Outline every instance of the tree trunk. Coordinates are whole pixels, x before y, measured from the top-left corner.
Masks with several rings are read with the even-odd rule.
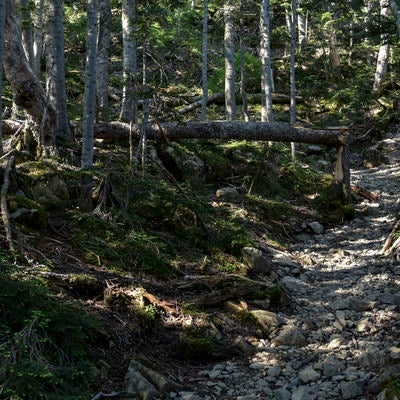
[[[344,146],[350,144],[349,128],[345,127],[341,128],[323,129],[318,130],[308,128],[301,126],[295,126],[285,123],[246,122],[240,121],[192,121],[188,122],[175,122],[148,124],[146,130],[148,139],[172,140],[189,139],[218,139],[229,140],[233,139],[244,140],[295,142],[314,144],[322,144],[335,147]],[[100,139],[121,140],[127,140],[130,133],[137,138],[139,137],[142,129],[141,125],[131,125],[127,123],[119,122],[99,122],[94,125],[94,133],[95,137]],[[72,122],[76,136],[82,136],[82,124],[77,122]]]
[[[261,15],[260,19],[261,23],[260,29],[261,35],[261,49],[260,51],[262,68],[261,77],[262,102],[261,119],[262,122],[273,122],[274,120],[272,104],[272,91],[273,82],[272,77],[271,58],[270,43],[271,39],[270,34],[270,17],[269,12],[270,4],[269,0],[262,0]]]
[[[16,15],[16,6],[14,0],[6,0],[6,12],[4,36],[5,36],[4,59],[4,66],[5,74],[13,91],[15,104],[23,108],[29,117],[29,125],[33,138],[35,149],[30,148],[28,141],[26,141],[27,149],[32,152],[36,150],[36,155],[51,156],[56,155],[56,130],[57,126],[56,113],[55,109],[49,101],[39,80],[34,74],[29,66],[20,40],[21,34]]]
[[[22,21],[21,29],[22,37],[22,44],[29,64],[32,68],[34,59],[33,48],[33,37],[32,20],[30,8],[29,0],[18,0],[17,2],[20,16],[20,20]]]
[[[382,90],[383,83],[386,77],[390,53],[389,35],[386,31],[381,34],[381,43],[378,54],[375,74],[374,79],[373,89],[375,93],[380,94]],[[380,0],[380,14],[383,21],[389,17],[390,13],[390,5],[389,0]],[[386,24],[382,23],[383,27]]]
[[[304,12],[299,12],[298,15],[297,19],[298,33],[298,42],[301,49],[307,42],[308,40],[308,11],[306,11],[304,15]],[[302,5],[302,0],[299,0],[299,3],[298,5],[301,9]]]
[[[292,0],[292,10],[290,30],[290,122],[292,125],[296,125],[296,85],[295,70],[296,50],[297,36],[296,38],[297,30],[297,0]],[[292,161],[295,162],[296,158],[296,146],[293,141],[291,144],[291,151]]]
[[[122,0],[122,29],[123,51],[123,78],[124,82],[123,91],[122,105],[120,117],[122,121],[137,121],[136,90],[137,68],[136,39],[135,35],[136,19],[136,0]]]
[[[82,141],[81,168],[88,171],[93,167],[94,146],[94,140],[93,136],[94,126],[96,75],[96,56],[98,20],[97,21],[98,4],[97,0],[88,0],[87,13],[87,29],[86,52],[85,80],[84,103],[83,118]],[[92,174],[89,172],[82,175],[81,188],[80,206],[83,211],[90,211],[92,207],[92,193],[93,179]]]
[[[203,13],[203,20],[202,43],[202,83],[203,95],[201,105],[201,120],[205,121],[207,116],[206,114],[207,110],[208,94],[208,0],[204,0]]]
[[[44,4],[44,0],[35,0],[35,6],[34,17],[33,24],[34,22],[33,53],[33,57],[32,68],[35,75],[40,78],[41,61],[43,46],[43,20],[44,10],[43,12]]]
[[[397,33],[398,37],[400,37],[400,15],[399,8],[397,4],[396,0],[390,0],[391,9],[396,21]]]
[[[99,0],[99,21],[97,58],[96,73],[96,85],[97,99],[98,119],[104,121],[109,121],[109,105],[108,101],[109,93],[108,89],[109,73],[109,56],[111,41],[111,29],[112,17],[110,0]]]
[[[234,56],[235,51],[234,38],[234,27],[233,12],[234,8],[232,0],[228,0],[224,6],[224,43],[225,65],[225,93],[226,115],[227,120],[234,121],[236,118],[235,73]]]
[[[239,24],[239,40],[240,62],[240,92],[242,103],[243,115],[245,121],[249,121],[250,117],[248,109],[248,100],[246,90],[246,82],[245,77],[246,79],[245,56],[245,44],[244,40],[245,34],[245,30],[243,17],[241,17]],[[240,0],[240,15],[243,16],[245,12],[244,3],[243,5],[243,0]]]
[[[55,105],[57,113],[57,133],[62,136],[70,138],[69,120],[67,112],[66,86],[65,73],[64,42],[63,17],[62,0],[46,0],[46,33],[45,37],[46,49],[46,80],[47,92],[51,103]]]
[[[4,155],[3,154],[3,142],[2,137],[3,139],[2,120],[3,111],[2,100],[2,93],[3,71],[3,61],[4,39],[4,35],[5,13],[5,0],[0,0],[0,156]]]
[[[83,117],[82,146],[81,169],[88,169],[92,167],[93,163],[93,131],[94,123],[95,101],[96,66],[96,58],[97,24],[97,15],[98,5],[97,0],[88,0],[87,21],[87,32],[86,55],[85,80],[84,103]]]

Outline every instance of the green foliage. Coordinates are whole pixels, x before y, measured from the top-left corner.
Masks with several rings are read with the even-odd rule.
[[[215,357],[215,353],[219,350],[222,344],[216,337],[212,335],[207,331],[206,327],[192,327],[186,329],[179,339],[179,349],[186,358],[193,360],[193,359],[203,361],[208,360],[212,357]]]
[[[0,327],[1,331],[0,342],[0,392],[3,399],[66,399],[86,399],[90,394],[90,386],[96,374],[95,347],[95,341],[99,339],[99,325],[94,319],[88,316],[78,307],[57,298],[48,290],[35,281],[14,280],[9,273],[5,273],[0,276]]]
[[[166,247],[165,243],[155,236],[131,229],[124,229],[124,226],[116,223],[106,221],[91,215],[81,214],[75,217],[75,232],[72,239],[76,247],[81,249],[83,256],[87,262],[104,265],[110,268],[126,272],[143,271],[162,277],[170,275],[173,271],[168,262],[166,257],[168,253],[163,251]],[[84,228],[80,228],[83,224]]]
[[[389,379],[385,386],[385,395],[384,399],[387,400],[393,400],[399,398],[400,398],[400,375],[396,374],[398,375],[395,375]]]

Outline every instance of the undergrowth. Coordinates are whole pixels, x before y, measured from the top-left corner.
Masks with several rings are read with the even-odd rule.
[[[100,337],[102,337],[99,323],[76,305],[55,296],[43,283],[34,279],[27,279],[15,272],[15,266],[9,264],[3,256],[0,261],[0,385],[0,398],[13,400],[26,399],[86,399],[90,397],[91,387],[97,375],[101,356],[97,351]]]

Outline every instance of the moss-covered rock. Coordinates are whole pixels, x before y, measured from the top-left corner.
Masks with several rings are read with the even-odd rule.
[[[41,230],[45,229],[47,225],[47,221],[45,209],[40,203],[21,195],[11,195],[8,199],[8,204],[10,216],[13,220],[30,228]]]

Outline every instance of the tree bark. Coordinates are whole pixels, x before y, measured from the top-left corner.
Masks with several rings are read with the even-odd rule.
[[[63,13],[62,0],[46,0],[46,33],[45,37],[46,49],[46,80],[47,92],[51,103],[55,105],[57,113],[57,133],[62,136],[70,138],[69,121],[67,110],[65,67],[64,46]]]
[[[122,104],[120,118],[125,121],[132,121],[137,122],[136,97],[137,62],[135,29],[136,27],[136,0],[122,0],[122,29],[123,51],[123,78],[124,80]]]
[[[34,24],[33,41],[33,55],[32,68],[35,75],[40,78],[41,60],[43,48],[43,16],[44,0],[35,0],[35,7],[33,23]]]
[[[273,122],[274,120],[272,104],[273,80],[272,75],[270,41],[271,43],[270,26],[270,17],[269,13],[270,5],[270,0],[262,0],[260,23],[260,31],[261,37],[260,54],[262,67],[261,78],[262,103],[261,118],[261,122]]]
[[[384,81],[386,77],[390,54],[389,35],[386,31],[381,34],[381,43],[378,54],[375,74],[374,79],[373,89],[376,94],[381,94],[382,90],[382,86]],[[390,5],[389,0],[380,0],[380,5],[381,9],[380,14],[383,20],[389,17],[390,13]]]
[[[14,103],[23,108],[29,117],[29,124],[33,139],[36,149],[27,148],[32,152],[36,150],[36,155],[40,155],[44,156],[48,155],[53,156],[56,154],[56,140],[57,116],[53,105],[49,102],[45,92],[40,82],[33,72],[28,63],[20,40],[21,34],[16,15],[16,6],[14,0],[6,0],[6,12],[4,36],[5,37],[4,56],[4,69],[6,77],[9,82],[14,94]]]
[[[0,123],[1,121],[0,128],[0,156],[2,156],[4,151],[3,149],[3,145],[2,141],[3,137],[2,122],[3,122],[2,117],[3,113],[2,96],[2,91],[3,85],[2,87],[3,77],[3,61],[4,39],[4,34],[5,12],[5,0],[0,0]]]
[[[92,167],[93,161],[93,133],[95,105],[96,62],[97,32],[98,27],[97,16],[98,8],[98,4],[97,0],[88,0],[87,21],[87,30],[86,53],[85,82],[83,120],[83,132],[82,137],[83,141],[82,145],[81,166],[82,169],[87,169]]]
[[[18,0],[17,3],[20,15],[20,18],[23,22],[21,27],[22,39],[22,43],[28,62],[32,69],[33,66],[33,61],[34,57],[33,48],[33,35],[32,20],[30,8],[29,0]]]
[[[230,121],[192,121],[190,122],[177,122],[149,124],[146,129],[148,139],[174,140],[187,139],[198,139],[249,140],[266,141],[295,142],[314,144],[322,144],[337,147],[350,144],[350,134],[348,128],[338,128],[322,130],[311,129],[301,126],[295,126],[285,123],[277,123]],[[128,140],[130,132],[136,138],[140,137],[141,129],[141,125],[131,125],[127,123],[119,122],[99,122],[94,125],[94,136],[99,139],[120,140]],[[82,124],[77,122],[73,122],[76,137],[81,135]]]
[[[99,120],[105,121],[109,121],[109,104],[108,100],[109,94],[108,86],[109,82],[109,61],[111,41],[111,30],[112,16],[110,0],[99,0],[99,18],[98,43],[96,66],[96,86],[98,117]]]
[[[208,99],[208,0],[204,0],[203,9],[203,18],[202,41],[202,84],[203,96],[201,102],[201,120],[204,121],[206,120],[206,116]]]
[[[233,18],[234,4],[232,0],[228,0],[224,6],[224,21],[225,25],[224,32],[224,42],[225,64],[225,92],[226,114],[226,118],[231,121],[235,121],[236,117],[235,75],[234,54],[235,50],[234,41],[234,23]]]

